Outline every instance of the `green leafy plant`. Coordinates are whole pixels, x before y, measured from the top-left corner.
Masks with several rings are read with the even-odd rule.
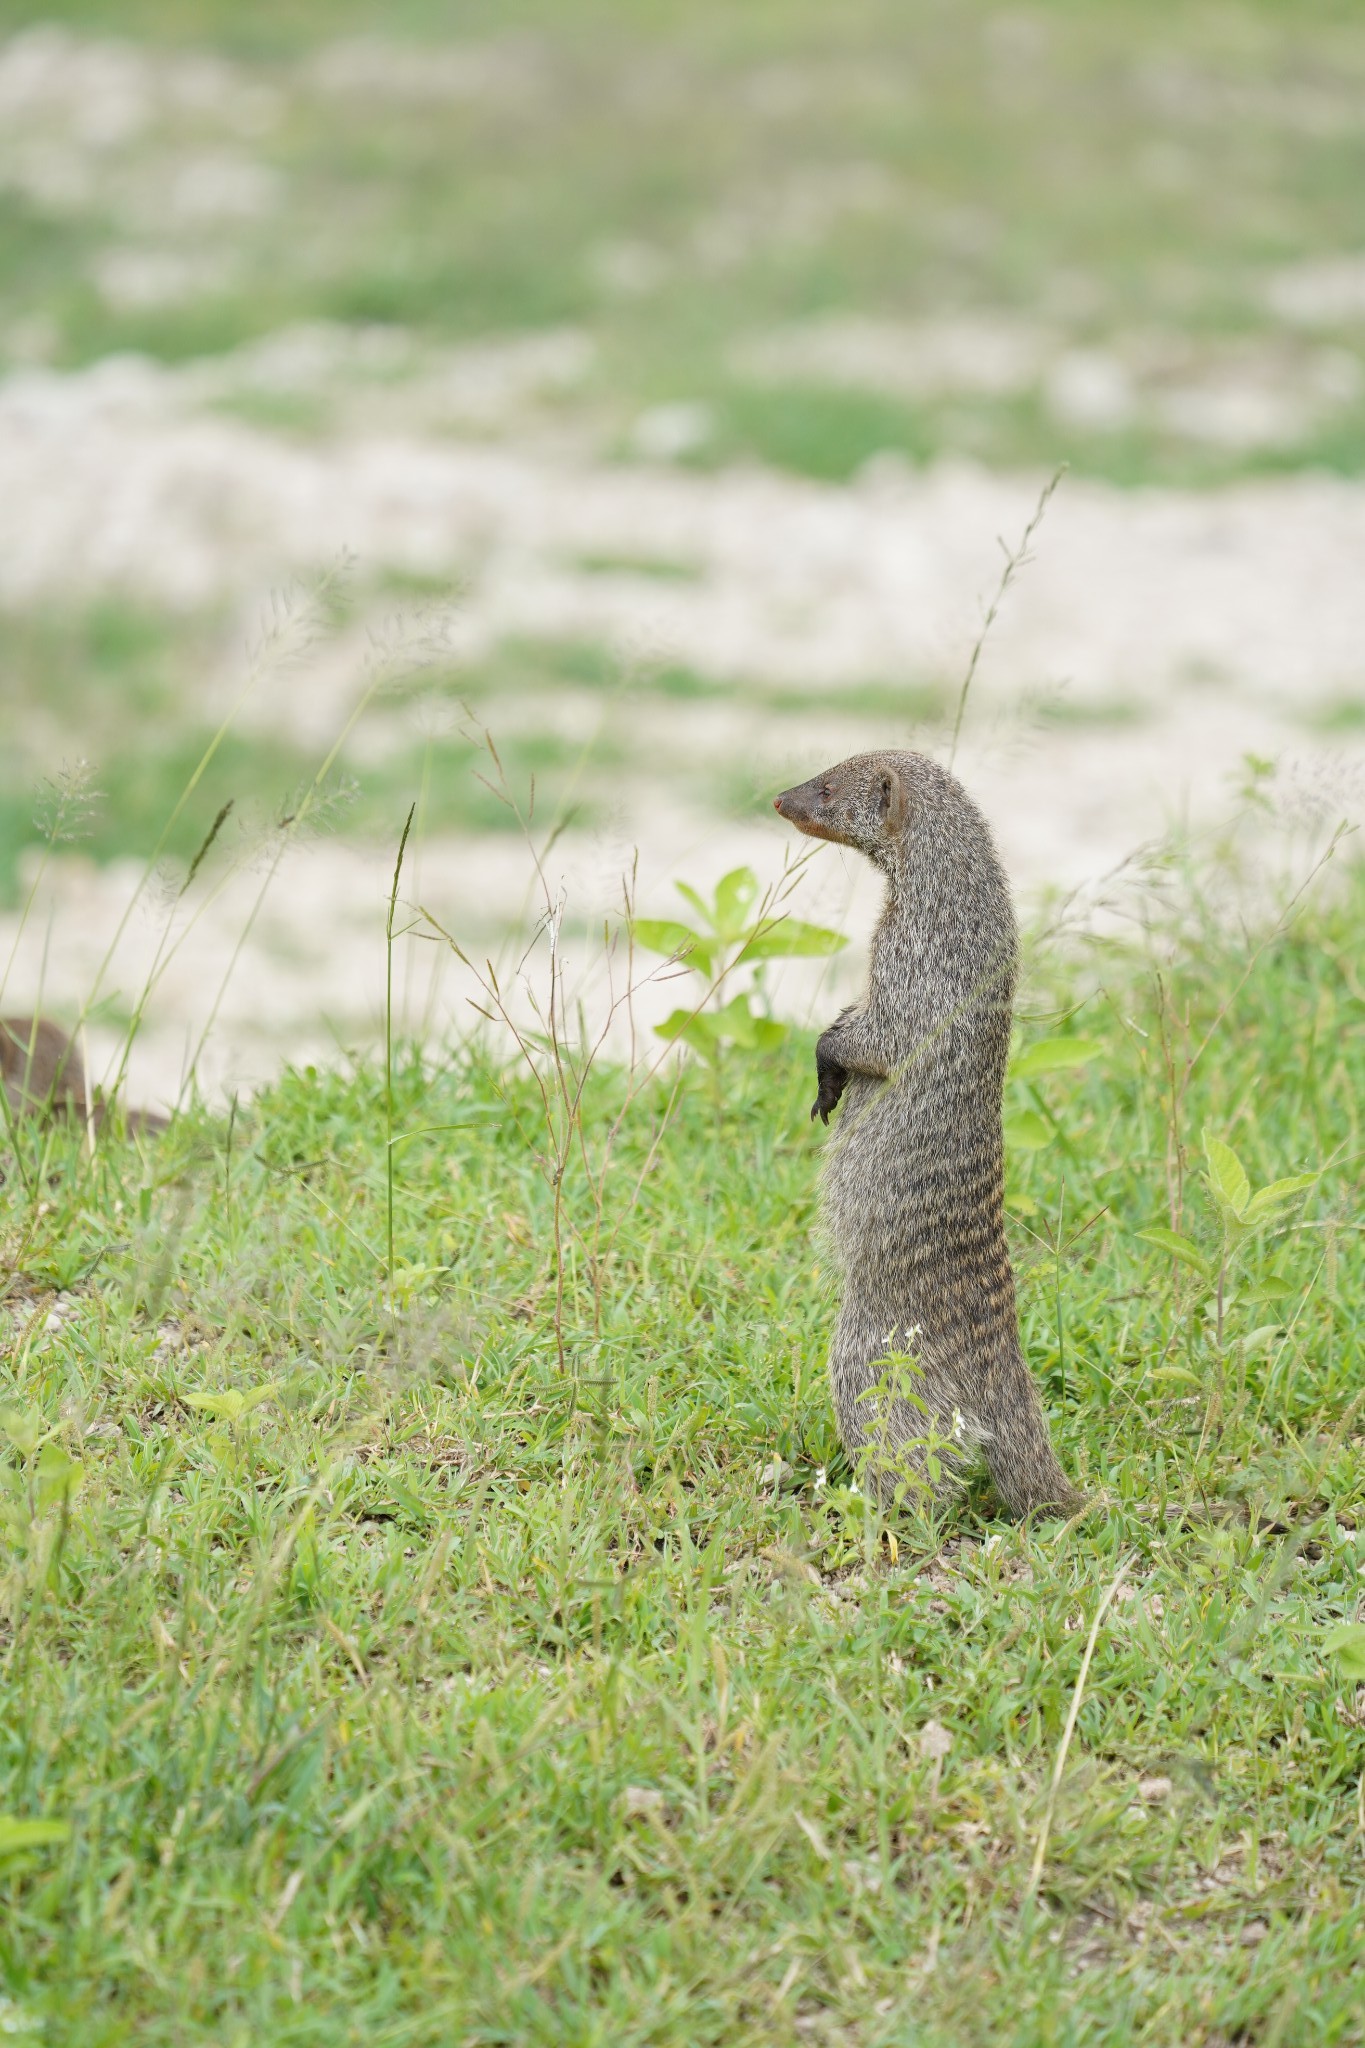
[[[1318,1184],[1320,1171],[1280,1178],[1255,1191],[1234,1149],[1207,1128],[1202,1132],[1206,1169],[1203,1176],[1219,1220],[1219,1240],[1215,1249],[1207,1252],[1185,1234],[1163,1226],[1154,1226],[1139,1233],[1140,1238],[1164,1250],[1199,1278],[1201,1299],[1213,1294],[1216,1300],[1215,1333],[1218,1348],[1222,1349],[1226,1311],[1233,1301],[1227,1286],[1233,1267],[1263,1230],[1283,1222],[1290,1206]],[[1282,1290],[1272,1276],[1265,1276],[1251,1292],[1253,1298],[1274,1300]]]
[[[860,1489],[871,1499],[890,1481],[896,1505],[915,1499],[926,1501],[942,1478],[941,1450],[954,1439],[938,1437],[922,1390],[923,1366],[917,1354],[909,1348],[891,1347],[882,1357],[879,1379],[859,1398],[867,1407],[869,1438],[855,1460]],[[898,1406],[908,1407],[924,1419],[924,1433],[906,1437],[896,1437],[891,1422]],[[920,1333],[917,1328],[907,1334],[912,1338]]]
[[[1008,1066],[1004,1132],[1008,1165],[1053,1145],[1066,1134],[1062,1120],[1038,1085],[1045,1077],[1077,1069],[1098,1057],[1105,1048],[1098,1040],[1079,1037],[1052,1037],[1018,1048]],[[1013,1183],[1008,1188],[1008,1206],[1019,1216],[1028,1217],[1038,1214],[1038,1202]]]
[[[37,1409],[0,1408],[0,1432],[22,1462],[22,1469],[0,1468],[0,1531],[17,1547],[26,1549],[34,1523],[55,1505],[65,1510],[83,1481],[84,1469],[57,1441],[62,1425],[46,1429]]]
[[[59,1426],[47,1430],[40,1412],[30,1407],[22,1408],[7,1406],[0,1409],[0,1430],[20,1457],[29,1458],[44,1444],[59,1433]]]
[[[218,1420],[234,1424],[278,1394],[281,1384],[277,1381],[270,1381],[248,1390],[226,1389],[213,1393],[192,1393],[184,1396],[185,1404],[203,1412]]]
[[[1076,1037],[1054,1037],[1020,1048],[1011,1059],[1006,1079],[1015,1087],[1015,1103],[1005,1112],[1004,1127],[1007,1146],[1019,1152],[1034,1152],[1052,1144],[1060,1133],[1059,1122],[1040,1097],[1034,1084],[1043,1076],[1080,1067],[1098,1057],[1104,1048],[1098,1040]]]
[[[776,959],[829,957],[848,944],[843,934],[776,912],[771,891],[763,898],[753,869],[741,866],[721,877],[709,905],[698,891],[683,881],[674,885],[699,920],[695,925],[676,919],[635,919],[631,928],[635,942],[647,950],[680,960],[707,984],[699,1003],[674,1010],[656,1029],[658,1036],[687,1044],[707,1060],[715,1061],[727,1044],[751,1051],[766,1049],[781,1042],[788,1028],[767,1014],[762,1002],[762,975],[765,964]],[[754,969],[749,986],[714,1007],[706,1007],[733,973],[744,968]]]
[[[1346,1623],[1329,1630],[1322,1639],[1322,1651],[1334,1659],[1342,1676],[1350,1684],[1365,1684],[1365,1624]]]

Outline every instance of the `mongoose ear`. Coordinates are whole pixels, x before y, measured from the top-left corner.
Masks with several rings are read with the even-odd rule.
[[[879,789],[880,809],[883,822],[888,834],[894,835],[899,832],[903,819],[905,803],[904,790],[900,776],[892,770],[882,772]]]

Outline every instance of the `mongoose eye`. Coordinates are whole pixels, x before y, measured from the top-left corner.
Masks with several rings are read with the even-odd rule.
[[[830,794],[830,786],[826,784],[821,786],[819,794],[822,801],[828,801]]]

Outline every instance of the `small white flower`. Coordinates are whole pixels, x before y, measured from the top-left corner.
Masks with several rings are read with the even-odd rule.
[[[822,1466],[816,1469],[813,1485],[813,1490],[818,1493],[826,1487],[827,1479],[826,1468]]]
[[[960,1409],[955,1407],[953,1411],[952,1429],[951,1433],[954,1440],[961,1440],[965,1430],[965,1421]]]

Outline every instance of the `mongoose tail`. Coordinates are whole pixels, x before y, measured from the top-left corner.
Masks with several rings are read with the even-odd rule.
[[[997,1494],[1012,1518],[1070,1516],[1085,1506],[1085,1497],[1069,1481],[1054,1453],[1046,1421],[1037,1394],[1020,1355],[1016,1368],[1009,1376],[1000,1406],[1009,1417],[997,1419],[994,1433],[983,1445],[984,1456]]]
[[[885,1497],[897,1491],[896,1466],[928,1479],[927,1441],[952,1447],[937,1457],[945,1494],[969,1447],[981,1447],[1005,1508],[1017,1515],[1073,1512],[1081,1503],[1053,1454],[1042,1404],[1022,1355],[1003,1209],[1003,1094],[1017,966],[1017,936],[1008,885],[985,820],[956,778],[922,755],[893,750],[854,757],[777,797],[776,808],[798,831],[860,850],[884,875],[887,897],[873,940],[866,995],[821,1034],[816,1050],[818,1093],[811,1115],[825,1121],[842,1104],[822,1165],[822,1215],[844,1282],[829,1362],[840,1436]],[[910,1353],[919,1372],[915,1389],[897,1394],[890,1360]]]

